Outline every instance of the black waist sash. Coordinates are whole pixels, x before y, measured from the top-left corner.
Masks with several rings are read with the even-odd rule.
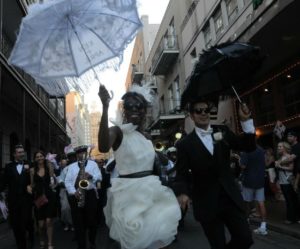
[[[119,178],[140,178],[148,176],[153,175],[153,171],[140,171],[142,172],[138,172],[126,175],[119,175]]]

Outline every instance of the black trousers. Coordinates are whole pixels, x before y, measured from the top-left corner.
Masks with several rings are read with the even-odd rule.
[[[30,239],[32,243],[33,239],[33,227],[32,218],[31,205],[30,201],[21,197],[16,200],[16,201],[12,203],[8,203],[9,215],[9,220],[13,231],[17,246],[18,249],[26,249],[28,248],[27,243],[27,232],[29,232]]]
[[[299,217],[299,206],[298,201],[297,194],[294,190],[291,184],[281,184],[280,186],[285,199],[286,207],[286,217],[288,221],[294,222],[298,221]]]
[[[96,236],[97,230],[97,210],[98,212],[97,205],[97,199],[95,190],[89,190],[85,192],[85,205],[83,208],[79,208],[77,199],[73,196],[70,197],[70,203],[71,209],[73,213],[73,223],[75,231],[77,243],[79,249],[86,249],[87,245],[86,236],[88,235],[89,245],[95,245]]]
[[[241,209],[237,207],[235,203],[229,198],[227,194],[223,192],[220,196],[219,201],[218,209],[215,219],[208,221],[200,222],[203,228],[212,249],[246,249],[250,248],[253,243],[252,236],[247,220],[246,215]],[[231,240],[226,244],[225,230],[225,226],[226,226],[231,236]]]

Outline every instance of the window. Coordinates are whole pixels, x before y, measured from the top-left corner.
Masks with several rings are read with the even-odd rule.
[[[190,52],[191,60],[191,64],[194,65],[197,61],[198,60],[197,55],[196,48],[192,48],[194,49]]]
[[[163,114],[165,113],[165,106],[164,101],[164,97],[163,95],[160,99],[160,113]]]
[[[223,22],[221,9],[220,6],[213,16],[213,18],[215,26],[216,34],[217,36],[221,34],[223,31]]]
[[[174,97],[175,107],[176,109],[178,108],[179,110],[180,106],[180,90],[179,81],[179,77],[178,75],[174,81],[174,86],[173,84],[174,90]]]
[[[255,118],[257,126],[258,125],[262,125],[267,124],[274,121],[276,119],[275,116],[275,110],[273,98],[272,89],[271,85],[267,86],[263,86],[265,87],[257,90],[254,94],[254,99],[256,114],[256,118]],[[263,90],[268,88],[268,91]]]
[[[174,99],[173,90],[173,86],[171,83],[171,85],[168,89],[168,97],[169,107],[169,111],[172,111],[174,108]]]
[[[210,28],[209,23],[207,23],[204,28],[203,31],[205,43],[206,50],[207,49],[211,47],[212,39],[211,32]]]
[[[300,97],[299,99],[300,93],[300,86],[299,88],[300,80],[300,71],[295,70],[290,74],[290,77],[280,81],[280,83],[283,89],[284,102],[286,114],[286,117],[290,117],[300,113]]]
[[[226,6],[228,17],[229,23],[231,23],[235,18],[238,12],[238,7],[237,0],[226,0]]]
[[[190,52],[190,56],[192,57],[192,59],[197,57],[196,48],[192,48],[194,49]]]
[[[252,1],[253,0],[244,0],[243,3],[244,1],[244,5],[246,5]]]

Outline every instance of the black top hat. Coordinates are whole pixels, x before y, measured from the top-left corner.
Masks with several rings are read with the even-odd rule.
[[[74,149],[75,153],[77,154],[78,153],[87,152],[88,146],[86,145],[83,145],[79,146],[75,148]]]

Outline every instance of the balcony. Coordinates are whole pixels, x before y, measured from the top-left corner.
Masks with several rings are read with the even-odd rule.
[[[185,119],[185,114],[184,114],[180,112],[175,112],[177,113],[167,113],[169,114],[164,113],[160,113],[156,120],[155,120],[149,125],[147,129],[153,137],[154,136],[168,136],[172,131],[178,129],[176,128],[181,127]]]
[[[65,127],[65,123],[64,118],[62,115],[58,115],[57,111],[49,104],[49,95],[42,87],[37,84],[33,77],[26,73],[22,70],[16,67],[11,67],[13,68],[13,72],[17,77],[22,79],[37,99],[39,99],[40,103],[44,105],[45,107],[55,118],[63,127]],[[0,45],[0,51],[1,57],[5,58],[6,59],[8,58],[11,52],[13,45],[8,36],[3,32],[1,36]]]
[[[139,83],[142,81],[144,74],[143,70],[144,71],[143,67],[139,64],[138,65],[132,64],[132,73],[131,75],[132,83]]]
[[[155,76],[151,75],[144,75],[143,80],[145,83],[145,84],[149,84],[151,89],[157,89],[157,81]]]
[[[173,35],[169,35],[163,37],[160,43],[152,60],[153,69],[152,72],[153,75],[166,75],[171,66],[173,65],[176,59],[179,54],[179,50],[177,40],[177,36]]]

